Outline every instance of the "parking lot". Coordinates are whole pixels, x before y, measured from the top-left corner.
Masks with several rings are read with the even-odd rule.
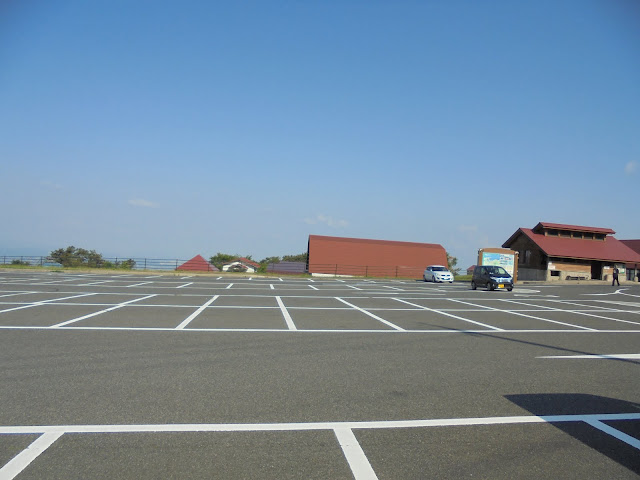
[[[169,275],[40,273],[0,270],[0,479],[59,478],[350,478],[362,479],[433,478],[639,478],[640,462],[640,286],[517,284],[512,292],[471,290],[468,283],[437,284],[406,280]]]

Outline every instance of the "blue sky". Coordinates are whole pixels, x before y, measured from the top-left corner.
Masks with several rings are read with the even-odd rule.
[[[96,250],[104,255],[187,259],[197,254],[237,253],[258,259],[306,251],[308,234],[369,238],[442,244],[465,267],[474,263],[478,247],[500,246],[515,230],[544,221],[614,228],[619,239],[640,237],[640,4],[631,0],[563,0],[527,2],[328,0],[218,2],[214,1],[26,0],[0,4],[0,143],[2,227],[0,254],[43,254],[68,245]]]

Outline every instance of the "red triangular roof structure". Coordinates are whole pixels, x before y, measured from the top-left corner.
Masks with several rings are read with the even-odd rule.
[[[215,272],[219,271],[219,269],[207,261],[200,255],[196,255],[196,256],[176,268],[176,270],[193,271],[210,271]]]

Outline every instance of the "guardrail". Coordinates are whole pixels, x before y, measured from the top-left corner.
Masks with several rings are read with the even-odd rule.
[[[334,264],[309,264],[305,271],[280,272],[274,268],[279,273],[311,273],[334,276],[384,277],[391,278],[422,278],[424,267],[404,266],[381,266]],[[156,259],[136,257],[112,257],[103,259],[98,263],[89,263],[78,266],[88,268],[113,268],[125,270],[161,270],[168,271],[175,270],[189,260],[179,259]],[[17,265],[51,267],[63,267],[56,263],[48,256],[0,256],[0,265]]]
[[[110,258],[102,258],[102,262],[78,265],[79,267],[96,268],[113,268],[125,270],[175,270],[189,260],[177,259],[155,259],[135,257],[112,257]],[[63,267],[47,256],[0,256],[0,265],[18,265],[31,266],[54,267]]]

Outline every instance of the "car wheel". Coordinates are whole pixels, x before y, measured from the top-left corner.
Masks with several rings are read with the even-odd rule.
[[[508,287],[507,289],[510,293],[513,289],[513,287]]]
[[[487,282],[487,290],[492,291],[494,290],[494,286],[491,282]]]
[[[426,283],[427,281],[427,279],[425,275],[423,275],[423,278]]]
[[[472,290],[476,290],[477,289],[477,285],[476,285],[475,281],[471,281],[471,288]]]

